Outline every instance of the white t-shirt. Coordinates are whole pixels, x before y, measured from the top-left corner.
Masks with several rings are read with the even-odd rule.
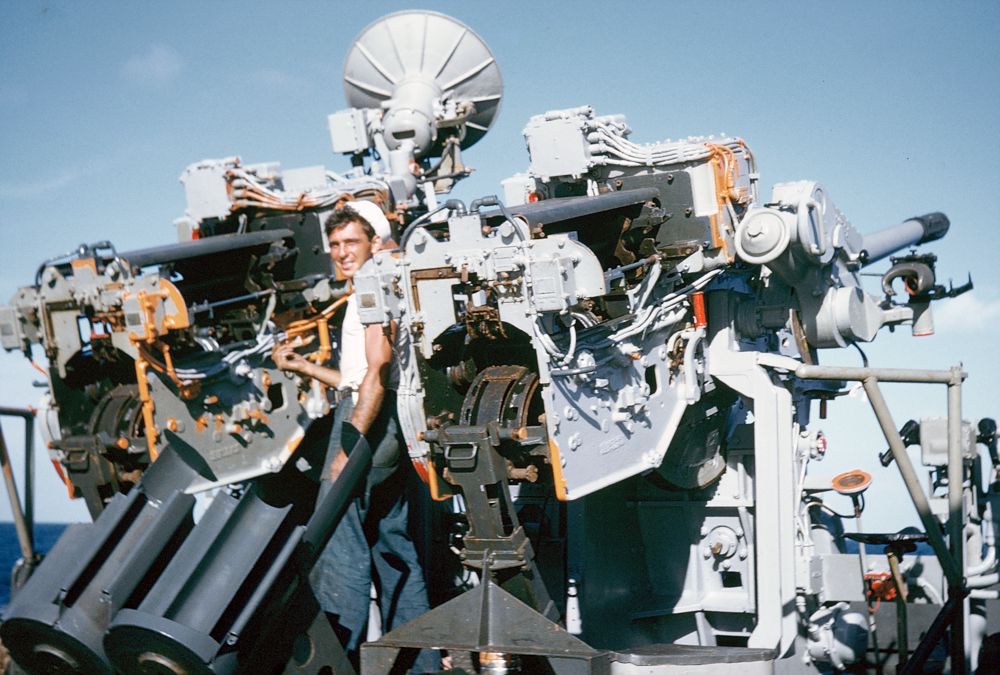
[[[365,327],[360,321],[357,308],[357,296],[353,293],[348,297],[341,335],[341,347],[340,366],[341,380],[340,389],[349,388],[357,392],[367,372],[367,361],[365,351]],[[386,387],[392,390],[398,389],[399,375],[399,365],[394,357],[390,367],[390,373]]]

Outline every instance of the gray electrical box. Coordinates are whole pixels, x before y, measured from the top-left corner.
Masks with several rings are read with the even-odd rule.
[[[334,113],[328,116],[328,122],[333,152],[338,153],[353,154],[366,152],[371,145],[371,139],[366,123],[364,110],[352,108]]]
[[[946,466],[948,462],[948,426],[946,418],[925,418],[920,420],[920,435],[921,457],[922,463],[926,466]],[[967,460],[973,459],[977,456],[976,441],[976,432],[971,422],[963,419],[961,434],[962,455]]]
[[[0,347],[7,350],[21,349],[24,341],[23,335],[20,329],[19,311],[12,307],[4,306],[0,308]]]

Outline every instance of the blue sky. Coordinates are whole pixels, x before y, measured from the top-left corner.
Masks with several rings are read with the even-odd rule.
[[[775,182],[819,179],[852,223],[864,233],[928,211],[943,210],[953,220],[950,235],[931,249],[939,255],[939,277],[962,281],[971,272],[977,290],[938,309],[936,336],[914,340],[906,330],[883,334],[866,349],[873,365],[942,368],[962,362],[969,371],[964,410],[969,418],[1000,414],[990,387],[1000,374],[991,345],[1000,314],[999,221],[992,201],[1000,178],[997,144],[1000,101],[999,3],[988,2],[776,3],[700,2],[568,3],[426,2],[420,6],[455,16],[479,33],[492,48],[504,77],[505,99],[492,131],[464,157],[478,172],[455,190],[465,200],[500,192],[499,180],[528,166],[521,131],[531,114],[590,103],[600,114],[625,113],[639,142],[723,132],[744,137],[758,158],[765,196]],[[346,106],[341,84],[342,61],[354,36],[382,14],[411,7],[400,3],[288,2],[48,3],[0,1],[0,229],[0,303],[31,281],[38,263],[82,243],[109,239],[121,250],[171,242],[185,202],[178,177],[187,163],[239,154],[246,162],[279,161],[286,168],[323,164],[335,170],[347,164],[330,152],[325,116]],[[885,446],[863,399],[850,397],[831,404],[831,418],[819,424],[830,438],[830,454],[812,473],[828,476],[859,465],[875,474],[865,526],[889,530],[916,520],[894,471],[881,469],[872,457]],[[38,400],[37,375],[20,354],[0,354],[0,405],[23,406]],[[68,504],[42,452],[39,461],[39,520],[85,520],[82,504]],[[944,412],[945,390],[890,386],[885,391],[898,420]],[[5,420],[4,431],[19,468],[21,423]],[[858,364],[854,350],[820,356],[826,363]]]

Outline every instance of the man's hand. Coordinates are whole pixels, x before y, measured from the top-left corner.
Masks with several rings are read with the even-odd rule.
[[[306,374],[312,364],[309,360],[294,350],[290,344],[284,343],[276,346],[272,352],[272,358],[276,366],[281,370]]]
[[[335,388],[340,387],[341,377],[340,371],[313,363],[304,356],[295,351],[292,345],[286,343],[276,346],[272,351],[272,359],[277,367],[283,371],[294,372],[313,379],[328,387]]]

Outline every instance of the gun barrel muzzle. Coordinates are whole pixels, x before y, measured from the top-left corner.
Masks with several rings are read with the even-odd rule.
[[[937,240],[943,238],[948,231],[951,222],[944,213],[935,212],[911,218],[899,224],[891,226],[865,236],[863,244],[862,261],[866,265],[876,262],[901,249]]]

